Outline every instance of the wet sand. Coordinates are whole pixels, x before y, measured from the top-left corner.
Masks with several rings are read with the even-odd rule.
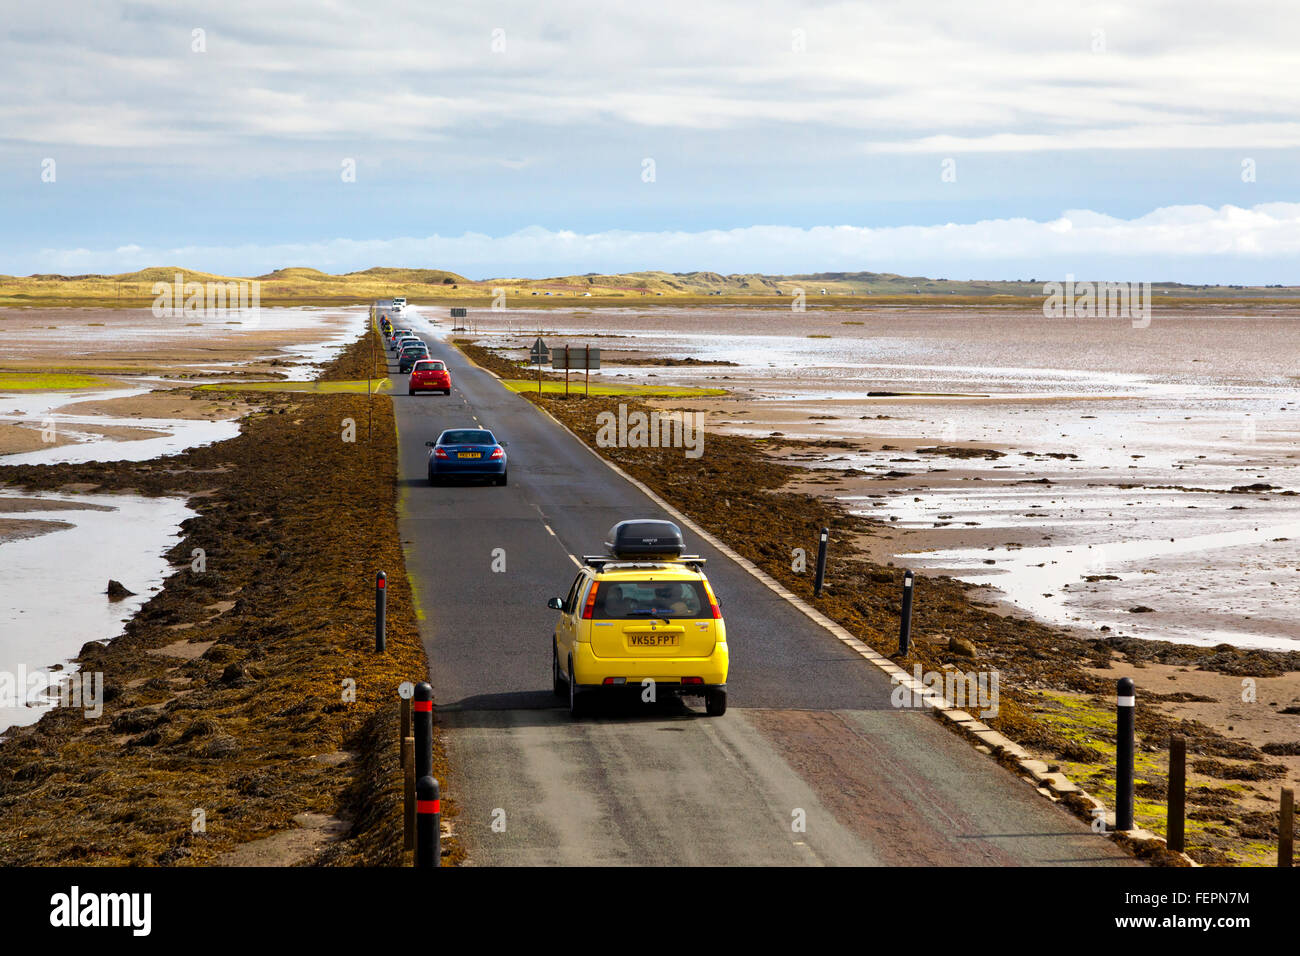
[[[225,312],[201,317],[159,317],[144,309],[0,309],[0,369],[51,372],[92,372],[109,384],[105,389],[0,391],[0,462],[18,464],[86,460],[102,455],[114,460],[137,460],[181,451],[195,444],[233,437],[235,421],[252,406],[239,402],[194,398],[177,384],[242,378],[301,379],[313,376],[316,364],[332,355],[365,321],[365,309],[262,309],[254,323]]]
[[[537,314],[551,344],[610,345],[596,380],[730,388],[727,398],[658,401],[658,407],[705,411],[710,430],[758,438],[840,442],[840,447],[775,449],[780,460],[810,469],[792,484],[881,523],[881,532],[865,542],[873,558],[958,576],[1046,621],[1090,631],[1187,642],[1284,648],[1300,646],[1300,570],[1290,542],[1300,539],[1300,380],[1293,359],[1300,351],[1300,310],[1277,307],[1210,306],[1156,311],[1148,328],[1133,328],[1128,320],[1048,320],[1030,311],[959,308],[820,309],[796,315],[776,307],[605,309]],[[480,342],[506,348],[532,342],[527,309],[479,316]],[[653,358],[735,362],[734,366],[644,366]]]
[[[74,527],[70,522],[42,519],[20,519],[0,517],[0,544],[31,538],[59,530]]]
[[[236,312],[197,316],[156,316],[147,309],[41,308],[37,309],[0,309],[0,367],[11,369],[77,369],[102,373],[115,371],[124,375],[161,375],[199,371],[220,372],[236,367],[255,374],[288,370],[302,362],[301,349],[339,338],[341,325],[355,331],[357,309],[262,309],[256,322],[241,320]]]

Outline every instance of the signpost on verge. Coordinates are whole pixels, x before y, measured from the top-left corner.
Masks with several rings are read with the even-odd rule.
[[[540,336],[536,340],[530,352],[530,362],[537,365],[538,369],[538,390],[539,396],[542,392],[542,365],[550,363],[550,351]]]
[[[551,350],[552,365],[556,368],[565,368],[566,387],[565,394],[568,395],[568,373],[570,369],[582,369],[586,371],[586,378],[584,388],[584,397],[589,396],[589,374],[592,369],[600,369],[600,349],[585,345],[580,353],[574,352],[569,344],[562,348],[555,348]]]

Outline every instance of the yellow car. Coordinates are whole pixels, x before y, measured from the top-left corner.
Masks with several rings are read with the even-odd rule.
[[[645,700],[656,699],[660,693],[704,697],[709,716],[722,716],[727,706],[728,650],[725,625],[715,596],[702,570],[704,559],[682,554],[682,534],[673,522],[643,519],[620,522],[609,531],[609,556],[587,556],[566,597],[550,599],[548,606],[561,612],[553,639],[553,690],[558,697],[567,695],[572,716],[580,716],[597,690],[617,688],[639,688]]]

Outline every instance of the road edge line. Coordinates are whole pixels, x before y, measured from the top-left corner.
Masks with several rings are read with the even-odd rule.
[[[919,684],[915,678],[837,623],[787,589],[756,565],[713,536],[643,483],[600,454],[546,409],[509,389],[505,389],[535,407],[598,460],[632,485],[769,589],[891,678],[892,682],[907,687],[928,706],[933,714],[1000,766],[1011,769],[999,756],[1004,754],[1017,768],[1017,775],[1051,803],[1062,804],[1077,817],[1091,823],[1101,814],[1106,823],[1105,836],[1136,857],[1135,846],[1157,842],[1191,867],[1201,867],[1184,852],[1170,851],[1163,837],[1141,828],[1125,831],[1114,831],[1115,813],[1106,809],[1104,803],[1058,772],[1049,772],[1047,763],[1032,758],[1022,747],[965,712],[956,708],[942,695]],[[1080,801],[1087,804],[1091,820],[1075,810],[1075,804]],[[500,381],[500,376],[478,365],[461,350],[465,359]]]

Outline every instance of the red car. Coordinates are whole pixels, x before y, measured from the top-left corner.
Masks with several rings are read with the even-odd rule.
[[[410,373],[408,383],[408,395],[414,395],[418,391],[440,391],[445,395],[450,395],[451,389],[451,381],[450,374],[442,360],[426,360],[415,361]]]

